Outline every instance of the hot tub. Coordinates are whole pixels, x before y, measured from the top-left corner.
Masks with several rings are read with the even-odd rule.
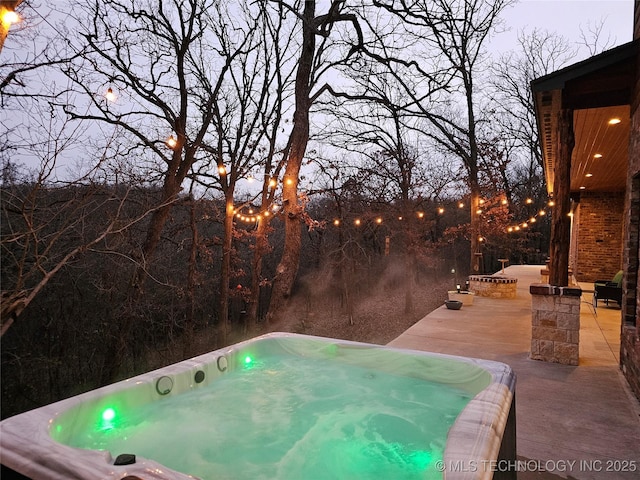
[[[254,479],[343,478],[446,479],[492,478],[491,464],[502,458],[515,459],[514,374],[506,364],[311,336],[277,333],[256,338],[6,419],[0,423],[1,464],[32,479],[122,479],[129,476],[145,479]],[[503,443],[505,431],[510,440]]]

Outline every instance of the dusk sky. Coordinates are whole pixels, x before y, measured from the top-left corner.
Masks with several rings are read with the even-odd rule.
[[[633,33],[633,16],[634,0],[522,0],[516,5],[506,10],[503,15],[510,31],[500,35],[496,42],[500,44],[499,50],[508,50],[515,47],[517,31],[524,29],[529,32],[535,28],[559,33],[571,41],[579,41],[581,28],[586,31],[604,21],[602,42],[610,48],[631,41]],[[588,52],[581,52],[581,58],[575,61],[588,57]],[[608,43],[605,38],[610,38]]]

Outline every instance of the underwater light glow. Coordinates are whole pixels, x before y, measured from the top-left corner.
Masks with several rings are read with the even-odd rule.
[[[251,364],[253,361],[252,357],[250,356],[246,356],[244,359],[244,363],[247,365]]]
[[[114,420],[116,413],[114,409],[112,408],[108,408],[103,411],[102,415],[102,419],[107,422]]]

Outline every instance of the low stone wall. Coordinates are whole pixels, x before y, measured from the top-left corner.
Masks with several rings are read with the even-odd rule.
[[[569,365],[578,365],[579,357],[580,303],[582,292],[580,288],[572,287],[558,287],[546,284],[533,284],[529,287],[532,298],[532,329],[530,358],[538,360]]]
[[[448,300],[456,300],[462,302],[464,306],[469,306],[473,304],[474,292],[467,292],[463,291],[458,293],[455,289],[454,291],[448,291]]]
[[[511,277],[492,275],[471,275],[469,278],[469,290],[479,296],[493,298],[516,298],[517,286],[517,278]]]

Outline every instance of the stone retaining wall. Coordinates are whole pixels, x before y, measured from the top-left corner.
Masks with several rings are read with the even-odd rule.
[[[530,358],[538,360],[569,365],[578,365],[579,357],[580,303],[582,292],[580,288],[570,287],[559,287],[546,284],[533,284],[529,287],[532,298],[532,329]]]
[[[493,298],[516,298],[517,286],[517,278],[504,276],[482,275],[473,275],[469,277],[469,290],[479,296]]]

